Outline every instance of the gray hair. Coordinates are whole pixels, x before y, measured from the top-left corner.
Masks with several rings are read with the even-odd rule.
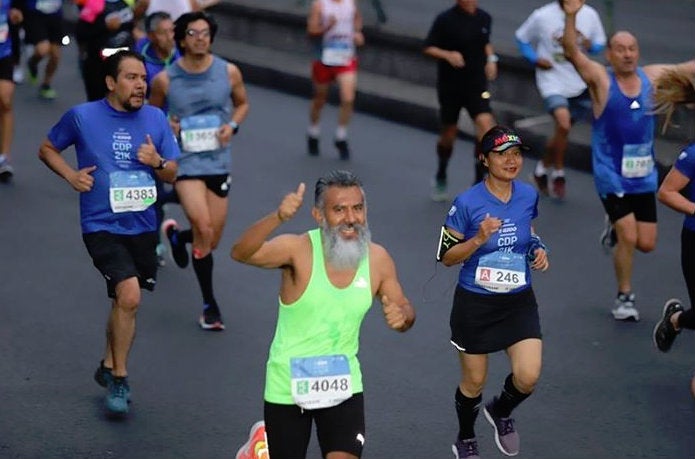
[[[330,187],[338,187],[342,188],[357,187],[359,188],[366,202],[366,199],[361,180],[356,175],[349,171],[343,170],[334,170],[325,175],[317,180],[315,187],[315,201],[314,206],[320,209],[323,207],[326,190]]]
[[[170,14],[164,11],[157,11],[148,15],[144,21],[145,31],[149,33],[154,31],[159,25],[162,21],[167,20],[173,20]]]

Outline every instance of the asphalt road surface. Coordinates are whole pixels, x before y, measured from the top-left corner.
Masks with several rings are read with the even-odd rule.
[[[434,135],[357,113],[351,128],[353,160],[341,163],[330,142],[337,114],[333,106],[325,110],[321,157],[307,157],[304,140],[309,101],[249,86],[251,112],[234,143],[234,172],[228,225],[215,256],[216,293],[228,328],[222,333],[202,332],[196,324],[202,305],[193,270],[180,270],[170,263],[160,271],[156,292],[144,294],[138,318],[138,333],[129,362],[133,401],[129,418],[118,423],[105,419],[102,390],[91,378],[103,351],[105,321],[109,307],[103,280],[93,267],[79,236],[78,194],[37,160],[37,149],[46,132],[65,110],[84,99],[74,48],[67,48],[55,84],[60,98],[50,103],[38,99],[36,86],[20,85],[15,98],[16,132],[13,153],[16,175],[12,183],[0,184],[0,458],[231,458],[246,439],[249,426],[261,417],[264,365],[276,318],[279,273],[240,265],[228,258],[231,245],[245,227],[276,207],[283,195],[303,181],[311,188],[318,176],[334,168],[350,168],[364,179],[373,237],[390,251],[396,262],[401,281],[419,316],[415,327],[404,335],[389,330],[376,304],[363,324],[360,354],[365,380],[367,435],[364,457],[379,459],[448,457],[457,429],[453,400],[459,377],[457,358],[449,342],[448,319],[457,270],[434,265],[438,232],[449,206],[429,201],[429,181],[434,171]],[[544,370],[535,394],[514,413],[522,441],[520,458],[692,458],[695,454],[695,406],[687,388],[694,367],[692,333],[683,332],[669,354],[660,354],[651,344],[651,331],[666,298],[686,295],[678,264],[681,217],[660,205],[660,243],[655,253],[637,256],[633,282],[643,320],[637,323],[616,323],[608,313],[616,290],[611,261],[597,244],[604,214],[589,175],[569,170],[567,202],[542,201],[535,226],[552,251],[550,271],[533,276],[544,330]],[[451,186],[463,191],[472,181],[470,143],[460,142],[451,165]],[[497,394],[509,369],[502,353],[492,356],[485,399]],[[483,458],[499,457],[490,428],[480,416],[477,431]],[[309,203],[281,230],[300,232],[313,227]],[[172,207],[168,215],[181,219],[181,209]],[[314,439],[309,457],[319,457]],[[522,177],[530,173],[530,160]]]

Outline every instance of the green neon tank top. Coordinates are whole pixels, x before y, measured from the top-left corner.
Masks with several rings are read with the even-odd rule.
[[[363,391],[361,370],[357,356],[359,345],[359,333],[362,321],[372,302],[369,262],[368,255],[362,260],[350,285],[341,289],[332,285],[326,274],[320,229],[315,229],[308,232],[312,246],[312,273],[307,287],[298,300],[291,304],[284,304],[279,299],[279,311],[275,335],[270,348],[266,369],[266,378],[264,399],[270,403],[283,404],[295,404],[291,393],[290,358],[342,354],[347,356],[350,367],[353,394]]]

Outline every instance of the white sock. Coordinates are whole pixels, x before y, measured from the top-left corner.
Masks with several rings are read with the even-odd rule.
[[[320,137],[320,125],[318,124],[314,124],[316,125],[311,125],[309,126],[307,131],[309,136],[316,138]]]
[[[535,175],[538,176],[542,176],[546,175],[547,171],[546,167],[544,166],[542,161],[538,161],[535,168]]]
[[[346,140],[347,138],[347,127],[345,126],[338,126],[335,134],[336,140]]]
[[[554,179],[559,177],[563,177],[565,176],[564,169],[554,169],[551,174],[551,178]]]

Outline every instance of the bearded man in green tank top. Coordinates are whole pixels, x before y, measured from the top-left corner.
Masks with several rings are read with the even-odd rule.
[[[302,182],[295,192],[286,195],[277,209],[249,227],[234,244],[231,255],[237,261],[264,268],[282,269],[278,321],[267,364],[263,416],[272,459],[305,458],[313,421],[317,426],[318,439],[323,457],[348,459],[361,457],[365,433],[362,377],[357,356],[360,325],[375,296],[380,299],[387,325],[397,331],[406,331],[414,324],[415,313],[400,285],[393,260],[383,247],[372,242],[368,226],[364,189],[358,178],[348,171],[334,171],[317,180],[312,215],[320,227],[302,234],[281,234],[269,240],[270,235],[283,223],[293,218],[303,203],[305,186]]]

